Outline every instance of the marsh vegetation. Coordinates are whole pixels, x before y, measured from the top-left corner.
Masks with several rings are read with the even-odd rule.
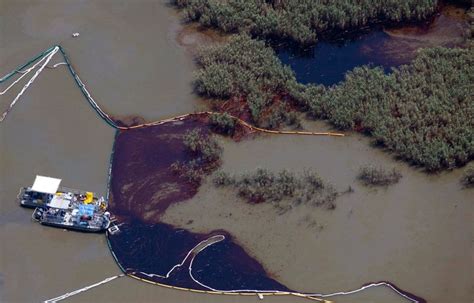
[[[381,167],[377,167],[368,165],[360,168],[357,178],[365,185],[370,186],[386,186],[398,183],[402,176],[400,172],[394,168],[390,170],[385,169]]]
[[[186,152],[190,155],[190,159],[186,161],[176,161],[171,165],[171,169],[176,173],[188,179],[188,181],[195,183],[199,183],[204,175],[208,174],[214,170],[219,166],[220,160],[222,153],[222,148],[214,137],[200,129],[197,128],[185,133],[183,140]]]
[[[277,208],[285,210],[300,204],[307,204],[315,206],[323,206],[333,210],[335,207],[334,201],[337,197],[337,193],[333,186],[323,181],[315,171],[309,170],[301,174],[297,174],[286,170],[282,170],[276,173],[270,171],[266,169],[259,168],[254,171],[239,175],[232,175],[223,171],[218,171],[213,178],[213,183],[219,187],[229,187],[236,191],[239,196],[249,203],[261,203],[266,202],[273,203]]]
[[[271,128],[278,127],[292,109],[297,109],[307,113],[309,117],[328,120],[338,129],[358,131],[373,137],[375,144],[392,152],[398,157],[412,164],[424,167],[429,172],[463,165],[474,158],[474,134],[472,96],[474,77],[474,58],[471,47],[450,49],[439,47],[422,50],[410,64],[395,68],[388,75],[380,67],[361,66],[347,73],[342,83],[329,87],[311,84],[304,85],[297,82],[291,69],[280,62],[271,48],[247,35],[236,35],[228,43],[201,50],[197,58],[200,67],[195,80],[197,92],[207,97],[228,100],[234,98],[245,101],[253,123]]]
[[[409,21],[422,20],[433,14],[438,4],[438,0],[409,0],[393,1],[371,0],[357,1],[353,0],[347,1],[339,1],[321,0],[315,1],[293,0],[233,0],[221,1],[215,0],[211,1],[195,0],[173,0],[172,3],[183,9],[185,17],[189,20],[198,22],[204,26],[216,28],[228,33],[245,33],[258,37],[275,37],[289,39],[301,44],[308,44],[315,43],[321,35],[329,31],[342,31],[355,28],[360,28],[371,23],[382,22],[397,23],[403,21]]]
[[[230,115],[226,113],[212,113],[209,117],[209,122],[212,129],[216,132],[225,135],[233,135],[235,131],[236,123],[235,118]]]
[[[467,168],[464,174],[461,179],[461,182],[464,187],[469,188],[470,188],[474,187],[474,165],[471,165],[471,166]]]

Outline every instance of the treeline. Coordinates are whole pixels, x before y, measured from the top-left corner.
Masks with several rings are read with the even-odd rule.
[[[474,104],[472,95],[474,79],[474,59],[472,47],[465,49],[456,49],[437,48],[422,50],[411,64],[396,68],[388,75],[381,68],[359,67],[348,73],[344,81],[337,85],[330,87],[319,85],[303,85],[297,82],[291,69],[281,64],[271,48],[266,46],[264,42],[255,40],[246,35],[235,35],[228,43],[201,50],[197,58],[200,68],[197,73],[195,83],[197,92],[207,97],[222,99],[237,97],[246,100],[255,124],[263,125],[272,116],[283,117],[288,110],[287,104],[297,105],[312,117],[326,119],[339,129],[354,130],[373,136],[377,144],[386,148],[407,161],[432,171],[464,164],[474,157]]]
[[[229,33],[247,33],[254,36],[287,38],[303,44],[315,43],[321,33],[330,30],[342,30],[361,27],[371,22],[381,21],[386,22],[397,22],[409,20],[422,20],[433,14],[438,4],[438,0],[225,0],[170,0],[174,4],[183,10],[187,19],[198,22],[202,25],[219,29]]]

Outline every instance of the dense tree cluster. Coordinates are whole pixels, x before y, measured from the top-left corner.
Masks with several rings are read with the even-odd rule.
[[[208,97],[226,99],[236,96],[245,99],[251,111],[255,123],[262,125],[273,115],[280,117],[285,108],[279,113],[271,113],[277,108],[283,108],[274,104],[275,97],[295,103],[314,117],[328,120],[338,128],[357,130],[373,136],[376,142],[411,163],[423,166],[430,171],[462,165],[474,157],[474,105],[472,95],[474,79],[474,59],[472,48],[461,49],[436,48],[421,50],[413,63],[393,69],[392,73],[386,75],[381,68],[359,67],[348,73],[344,81],[337,85],[330,87],[319,85],[303,85],[297,82],[291,69],[281,64],[270,47],[263,42],[252,39],[246,35],[236,35],[226,44],[213,46],[200,52],[197,59],[200,66],[196,79],[196,92]]]
[[[338,194],[331,185],[327,184],[313,171],[307,171],[299,175],[286,170],[275,173],[265,169],[258,168],[255,171],[237,176],[234,176],[222,171],[217,172],[213,179],[215,185],[223,187],[231,187],[243,198],[250,203],[272,202],[277,207],[281,209],[286,209],[303,203],[316,206],[325,206],[332,210],[335,206],[333,203]]]
[[[314,43],[322,32],[329,30],[342,30],[361,27],[371,22],[383,21],[388,22],[399,22],[403,20],[421,20],[432,14],[438,5],[438,0],[172,0],[173,3],[184,10],[185,15],[189,20],[196,21],[205,26],[217,28],[230,33],[242,32],[250,34],[254,36],[287,38],[303,44]]]

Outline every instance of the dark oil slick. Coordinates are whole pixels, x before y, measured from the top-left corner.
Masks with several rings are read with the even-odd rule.
[[[120,233],[108,235],[110,247],[118,263],[123,271],[149,281],[174,286],[203,290],[234,291],[248,292],[257,291],[277,291],[292,292],[289,288],[275,280],[259,261],[248,254],[228,232],[220,230],[205,234],[195,233],[160,222],[160,217],[171,204],[187,200],[196,194],[199,184],[190,182],[174,173],[170,167],[177,160],[183,161],[190,160],[191,155],[186,152],[182,139],[185,132],[196,128],[209,132],[208,126],[198,116],[194,116],[183,120],[150,127],[120,132],[116,138],[112,162],[111,199],[110,209],[118,219],[116,223],[120,228]],[[401,293],[420,302],[424,300],[393,286]],[[207,239],[218,236],[222,238],[206,245]]]
[[[167,124],[122,132],[116,138],[112,168],[111,190],[112,200],[110,209],[118,217],[121,232],[115,235],[109,235],[110,245],[118,261],[123,269],[140,277],[152,281],[182,287],[206,289],[193,281],[188,273],[191,258],[171,272],[172,268],[183,261],[191,250],[202,241],[212,236],[193,233],[160,222],[160,216],[170,204],[188,199],[196,193],[198,184],[191,183],[173,173],[169,166],[177,160],[185,160],[189,157],[182,142],[182,136],[187,130],[199,128],[207,132],[207,127],[197,117]],[[232,241],[231,236],[224,232],[218,232],[226,235],[224,240],[213,244],[198,254],[194,267],[197,277],[205,276],[204,283],[225,290],[246,288],[263,290],[270,289],[287,291],[287,288],[269,277],[264,268],[238,245]],[[176,190],[166,190],[163,184]],[[159,277],[166,276],[169,272],[169,278]]]
[[[337,39],[326,39],[317,43],[317,45],[303,49],[292,44],[284,43],[272,43],[280,60],[291,67],[295,73],[298,81],[305,84],[310,83],[332,85],[344,80],[345,73],[358,66],[366,65],[382,67],[386,72],[390,72],[391,68],[408,63],[413,59],[418,49],[437,46],[454,47],[462,44],[464,39],[464,31],[466,20],[465,7],[450,5],[444,5],[439,13],[429,20],[420,24],[385,28],[379,25],[352,33],[347,34]]]

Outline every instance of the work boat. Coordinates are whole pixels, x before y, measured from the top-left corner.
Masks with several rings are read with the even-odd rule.
[[[37,176],[32,187],[22,188],[18,197],[20,205],[27,207],[35,207],[33,214],[33,218],[42,224],[45,225],[87,232],[99,232],[104,231],[110,226],[110,213],[106,211],[107,203],[102,197],[98,198],[94,193],[62,187],[59,187],[61,180],[42,176]]]
[[[46,206],[51,203],[55,205],[58,203],[64,203],[68,201],[81,201],[85,203],[98,202],[98,198],[95,193],[63,187],[59,186],[62,180],[59,179],[41,176],[36,176],[33,186],[21,188],[18,197],[17,197],[21,206],[31,208],[35,208],[39,206]]]

